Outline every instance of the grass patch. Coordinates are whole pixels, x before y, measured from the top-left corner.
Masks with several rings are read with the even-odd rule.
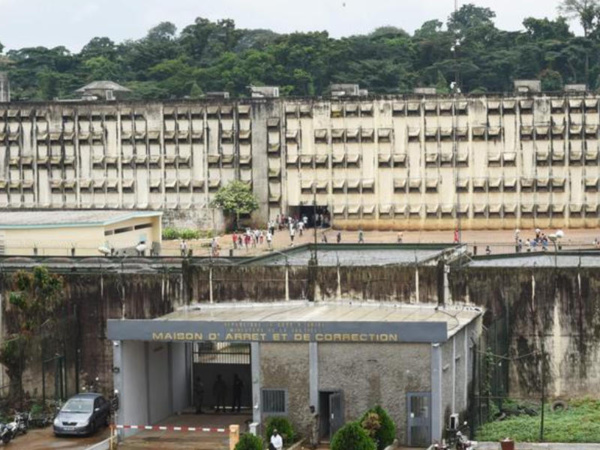
[[[552,412],[549,405],[545,408],[544,437],[544,442],[567,443],[600,443],[600,400],[576,400],[569,402],[569,410]],[[541,415],[532,417],[525,415],[516,417],[511,417],[501,421],[487,423],[478,429],[476,437],[477,441],[489,441],[496,442],[507,437],[514,439],[518,442],[539,442]]]

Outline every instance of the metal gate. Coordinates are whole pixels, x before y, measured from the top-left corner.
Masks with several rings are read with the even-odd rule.
[[[344,424],[344,413],[343,392],[333,392],[329,397],[330,424],[330,441],[335,434]]]
[[[425,447],[431,444],[431,393],[407,393],[408,427],[408,446]]]

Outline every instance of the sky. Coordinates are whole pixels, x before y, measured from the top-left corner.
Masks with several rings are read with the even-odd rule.
[[[401,28],[411,33],[427,20],[436,19],[445,21],[454,8],[454,0],[167,0],[0,0],[0,41],[7,50],[35,46],[52,47],[62,45],[72,51],[77,52],[94,37],[106,36],[116,42],[144,37],[148,29],[161,22],[168,21],[175,23],[180,29],[193,22],[196,17],[204,17],[214,21],[226,18],[234,19],[238,28],[264,28],[283,33],[298,31],[319,31],[326,30],[334,37],[368,33],[380,26],[391,25]],[[497,14],[496,23],[499,28],[507,30],[520,30],[523,19],[530,16],[555,18],[558,0],[471,0],[475,5],[492,8]],[[459,6],[470,1],[459,0]],[[572,28],[578,31],[574,23]]]

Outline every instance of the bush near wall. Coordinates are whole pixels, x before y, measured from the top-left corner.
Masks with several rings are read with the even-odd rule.
[[[290,445],[294,443],[295,437],[295,431],[292,425],[288,419],[284,417],[269,417],[266,422],[266,434],[268,441],[272,435],[274,430],[276,429],[283,439],[285,446]]]
[[[331,450],[376,450],[376,445],[359,423],[353,422],[347,424],[338,430],[333,437],[331,444]]]
[[[389,415],[381,406],[377,405],[364,413],[359,422],[362,427],[373,440],[374,440],[378,450],[382,450],[386,447],[392,444],[396,436],[396,425]]]
[[[187,240],[212,238],[214,234],[212,230],[206,230],[184,229],[179,229],[168,227],[163,229],[162,236],[162,240],[171,240],[182,239]]]
[[[241,435],[239,442],[235,446],[234,450],[263,450],[263,439],[257,436],[247,433]]]

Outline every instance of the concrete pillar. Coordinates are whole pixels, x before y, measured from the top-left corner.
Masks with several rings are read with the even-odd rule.
[[[125,407],[122,400],[123,382],[122,366],[123,358],[122,341],[113,341],[113,378],[114,394],[119,398],[119,410],[115,411],[114,416],[114,425],[123,424],[122,414]],[[121,437],[121,430],[116,430],[116,438],[118,442]]]
[[[0,103],[6,103],[10,102],[10,85],[9,80],[8,73],[4,72],[0,72]]]
[[[310,405],[315,406],[316,411],[319,411],[319,400],[318,391],[319,387],[318,356],[318,342],[310,342],[309,345],[309,401]]]
[[[443,413],[442,408],[442,350],[439,343],[432,344],[431,353],[431,442],[441,441],[442,437],[442,417]]]
[[[456,336],[453,336],[452,339],[452,392],[452,409],[451,413],[453,414],[457,412],[456,407]]]
[[[251,342],[251,364],[252,386],[252,398],[253,420],[254,423],[260,424],[261,420],[261,412],[262,408],[261,401],[261,385],[260,352],[260,344],[257,342]]]

